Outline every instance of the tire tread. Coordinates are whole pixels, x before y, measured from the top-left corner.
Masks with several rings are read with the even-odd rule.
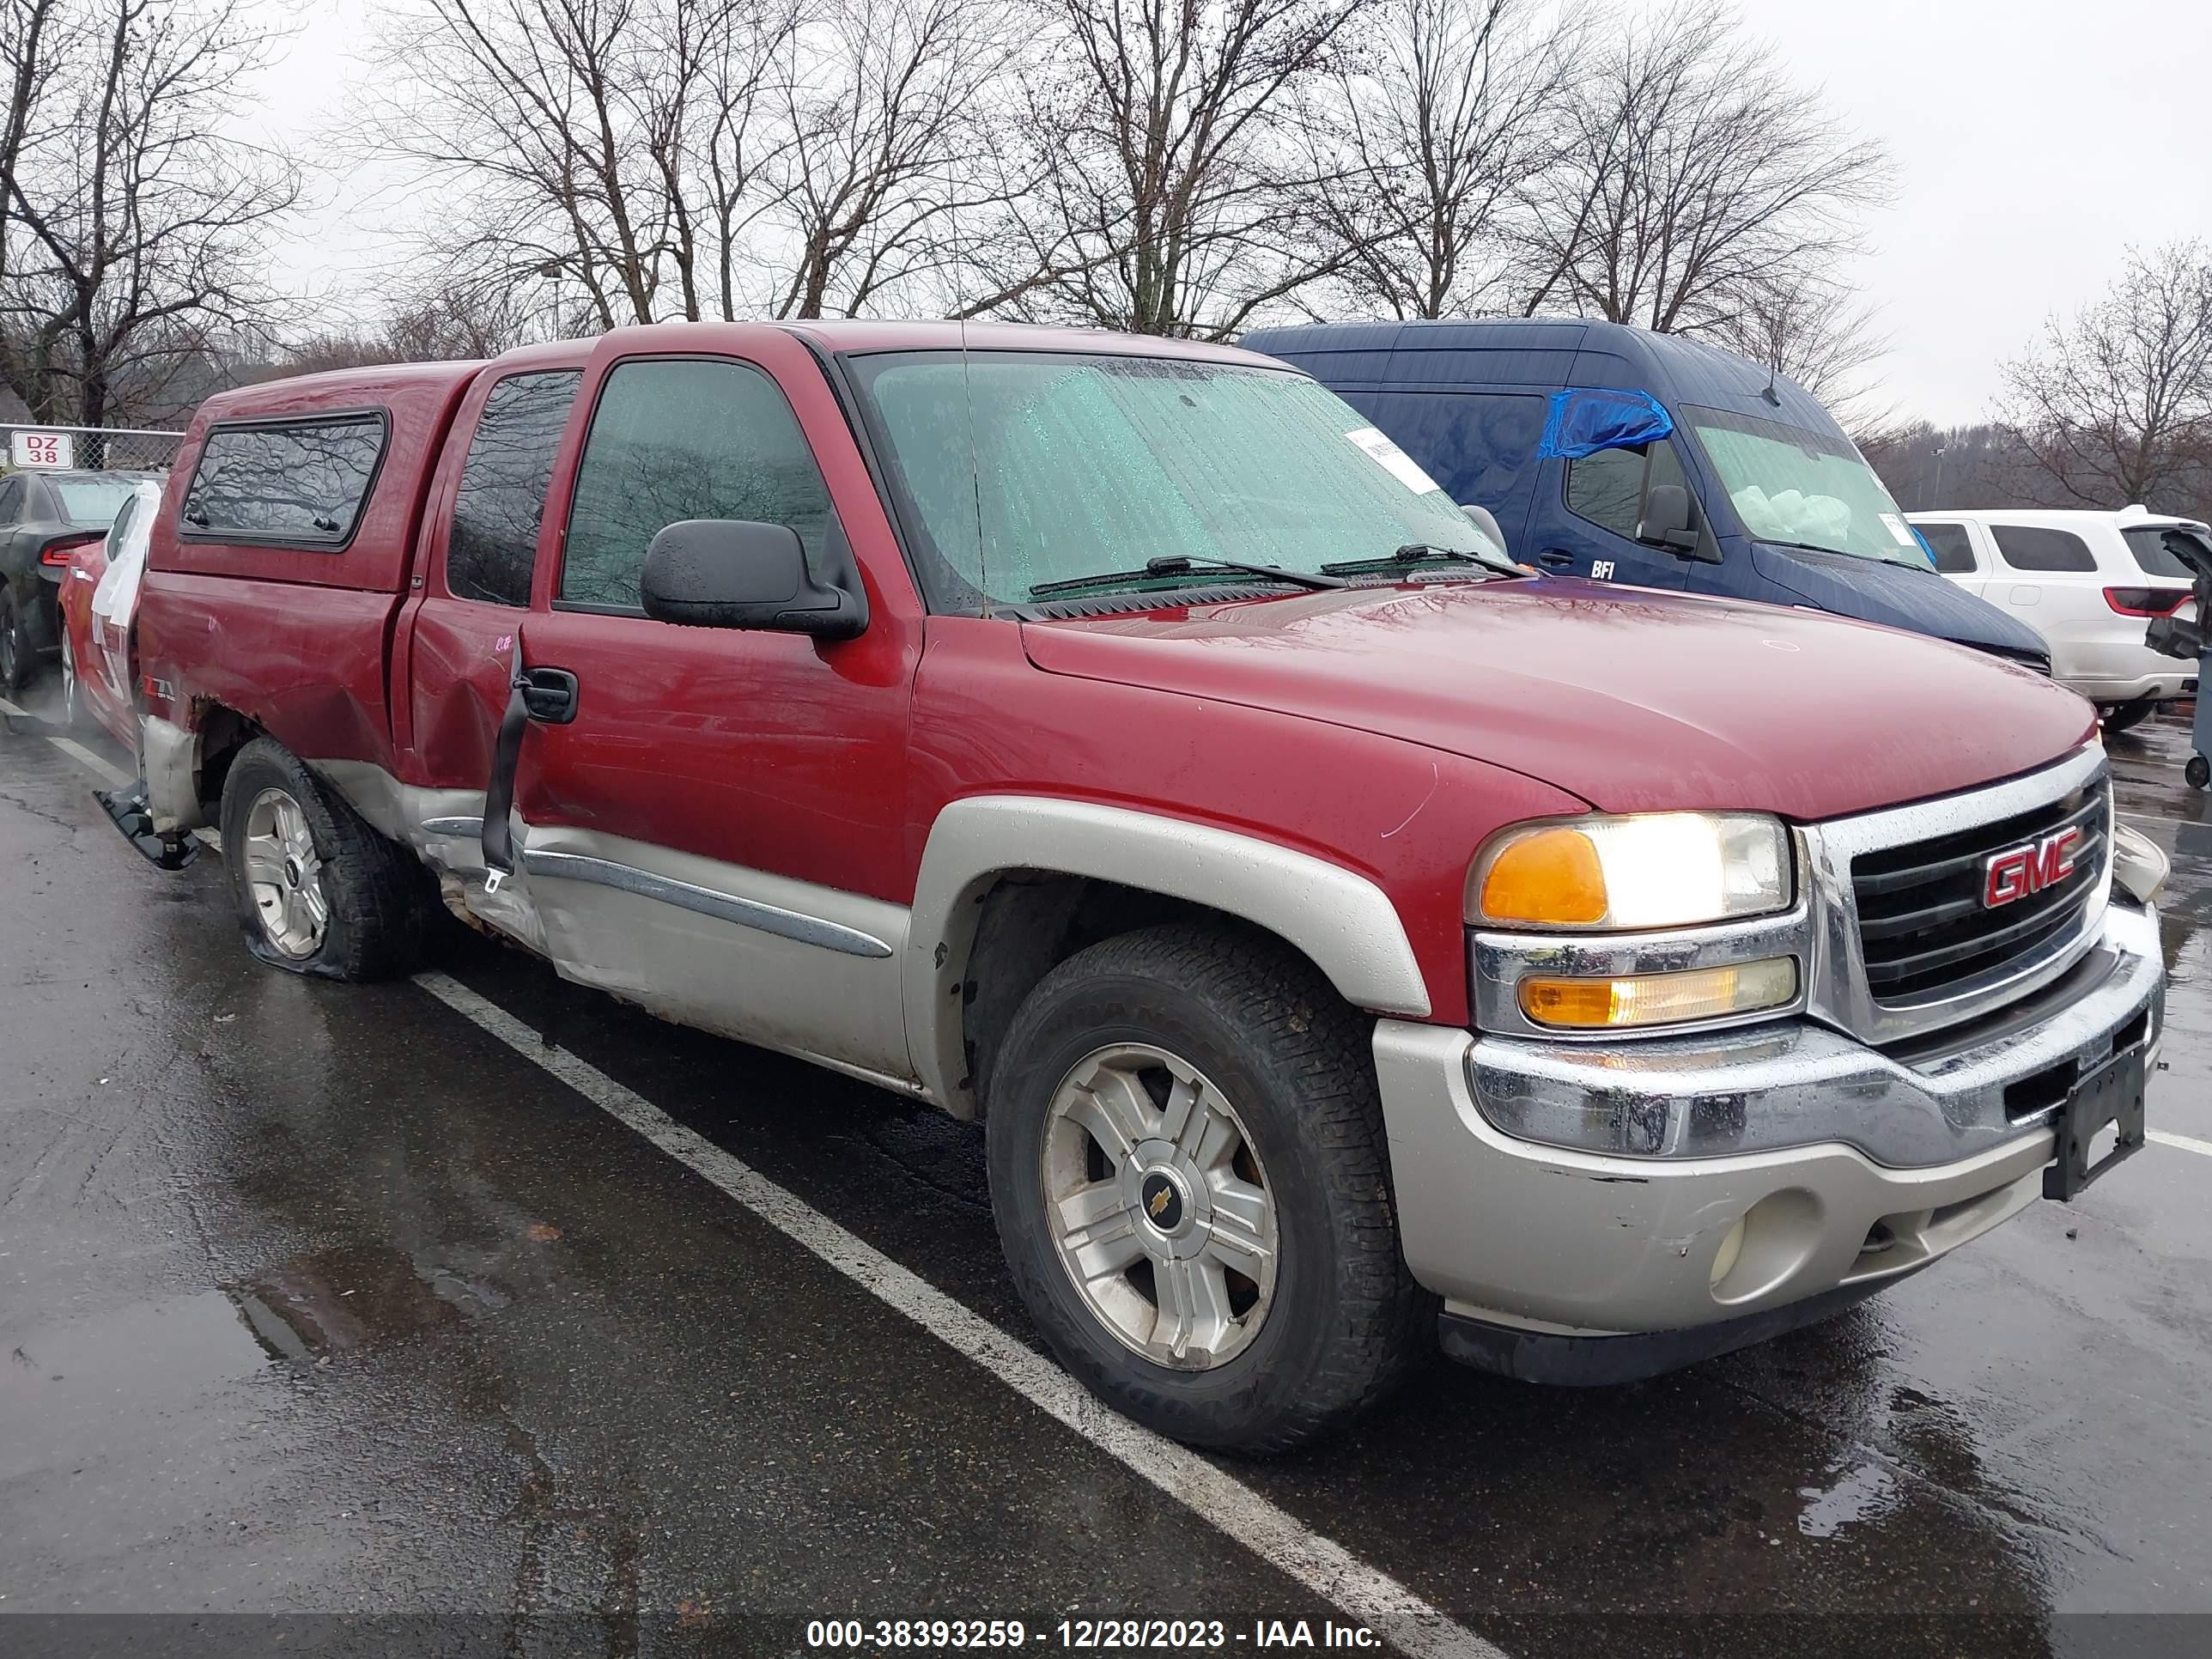
[[[1334,1200],[1328,1207],[1336,1231],[1339,1330],[1314,1333],[1322,1353],[1297,1395],[1255,1432],[1233,1436],[1170,1427],[1179,1437],[1249,1453],[1273,1454],[1295,1449],[1369,1409],[1393,1390],[1432,1346],[1436,1300],[1413,1281],[1401,1248],[1385,1133],[1372,1060],[1370,1019],[1343,1001],[1309,961],[1270,935],[1239,926],[1173,923],[1118,935],[1070,957],[1042,981],[1018,1013],[1006,1041],[1007,1054],[1034,1038],[1060,995],[1081,981],[1133,979],[1164,982],[1186,991],[1250,1041],[1276,1069],[1293,1079],[1299,1130],[1317,1148]],[[1079,1351],[1062,1355],[1093,1388],[1110,1395],[1156,1395],[1152,1415],[1170,1416],[1175,1401],[1110,1375]],[[1008,1239],[1006,1255],[1019,1280],[1059,1267],[1045,1251],[1018,1251]],[[993,1103],[993,1115],[1024,1108],[1010,1101]],[[1031,1281],[1021,1286],[1033,1309],[1038,1287]]]
[[[430,952],[442,915],[428,886],[428,874],[410,849],[382,835],[280,743],[264,735],[248,743],[234,761],[225,780],[222,816],[226,856],[242,929],[252,953],[275,966],[347,981],[367,981],[404,975],[420,966]],[[267,945],[244,890],[240,867],[228,854],[234,836],[241,829],[247,803],[270,772],[300,800],[323,858],[324,894],[331,915],[323,945],[314,957],[295,962],[284,958]]]

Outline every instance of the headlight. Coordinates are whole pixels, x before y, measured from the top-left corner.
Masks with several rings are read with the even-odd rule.
[[[1793,897],[1788,834],[1779,821],[1764,815],[1682,812],[1586,818],[1528,826],[1503,833],[1479,856],[1469,874],[1465,915],[1472,925],[1513,927],[1632,930],[1688,926],[1760,915],[1786,908]]]

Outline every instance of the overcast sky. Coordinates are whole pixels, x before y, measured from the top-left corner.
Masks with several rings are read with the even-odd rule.
[[[1886,143],[1898,167],[1896,204],[1869,222],[1870,252],[1857,273],[1892,347],[1879,371],[1899,413],[1948,423],[1981,417],[1997,386],[1996,363],[2029,342],[2048,313],[2071,311],[2110,282],[2127,246],[2212,234],[2212,149],[2205,137],[2203,78],[2212,62],[2212,4],[2184,0],[1743,0],[1748,27],[1774,40],[1790,69],[1857,131]],[[301,30],[263,81],[266,129],[313,159],[314,143],[355,75],[365,10],[359,0],[268,0]],[[342,306],[360,295],[352,274],[376,249],[351,224],[348,200],[336,199],[286,247],[285,262],[298,284]]]

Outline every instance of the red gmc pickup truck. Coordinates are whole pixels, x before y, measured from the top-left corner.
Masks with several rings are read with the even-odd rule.
[[[1650,1375],[1841,1309],[2091,1175],[2089,1140],[2109,1125],[2131,1151],[2163,1005],[2154,849],[2118,826],[2091,709],[2036,674],[1960,647],[1806,612],[1531,576],[1366,420],[1305,375],[1232,348],[1015,327],[862,323],[653,326],[471,362],[320,374],[218,396],[191,422],[159,514],[138,621],[150,833],[216,823],[246,944],[273,968],[350,980],[407,970],[436,939],[441,905],[660,1015],[809,1059],[982,1121],[1006,1259],[1040,1330],[1073,1372],[1130,1416],[1193,1443],[1255,1450],[1291,1446],[1371,1401],[1427,1347],[1530,1380],[1600,1382]]]

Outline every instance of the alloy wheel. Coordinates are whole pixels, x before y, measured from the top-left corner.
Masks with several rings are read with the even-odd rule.
[[[322,944],[328,926],[328,908],[321,881],[321,865],[303,809],[293,796],[281,788],[263,789],[252,800],[246,815],[243,860],[245,873],[262,929],[270,945],[295,960],[313,955]]]
[[[1164,1048],[1119,1042],[1094,1051],[1070,1069],[1048,1105],[1040,1170],[1047,1214],[1060,1260],[1091,1314],[1125,1346],[1156,1364],[1186,1370],[1212,1370],[1234,1358],[1257,1336],[1273,1302],[1279,1262],[1276,1200],[1244,1123],[1222,1091],[1196,1068]]]

